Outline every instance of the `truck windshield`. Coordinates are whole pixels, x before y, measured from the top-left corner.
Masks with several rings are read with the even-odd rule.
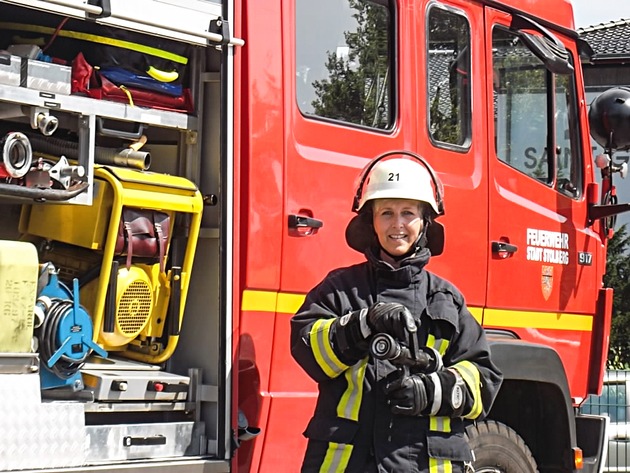
[[[576,98],[573,75],[560,75],[551,73],[534,53],[526,47],[517,35],[507,30],[497,27],[493,31],[493,67],[495,142],[496,153],[500,160],[523,173],[548,185],[553,185],[562,193],[573,198],[580,197],[582,189],[582,181],[578,135]],[[549,142],[553,143],[553,160],[548,159]]]

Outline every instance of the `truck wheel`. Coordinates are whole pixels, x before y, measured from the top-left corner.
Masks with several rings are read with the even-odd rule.
[[[494,421],[485,421],[466,427],[466,434],[470,447],[474,451],[475,459],[473,466],[475,473],[534,473],[538,472],[536,462],[524,441],[514,430],[504,424]]]

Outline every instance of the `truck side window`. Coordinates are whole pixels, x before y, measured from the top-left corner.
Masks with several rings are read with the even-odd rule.
[[[582,192],[582,165],[578,130],[581,129],[578,118],[577,98],[574,75],[555,75],[555,111],[557,166],[557,177],[556,186],[559,191],[573,198],[581,197]]]
[[[582,189],[581,165],[578,141],[577,105],[573,75],[558,75],[548,71],[542,61],[512,32],[496,27],[493,31],[493,43],[495,148],[499,159],[514,168],[533,178],[550,185],[555,185],[558,191],[572,198],[580,197]],[[553,131],[555,164],[548,159],[549,133]]]
[[[299,108],[304,115],[325,118],[377,129],[392,129],[395,114],[393,96],[394,84],[394,35],[393,10],[388,0],[296,0],[296,97]]]
[[[427,52],[428,88],[428,123],[430,136],[435,142],[449,145],[466,146],[470,139],[471,104],[469,77],[470,65],[470,26],[465,16],[437,5],[430,6],[428,17],[428,48]]]

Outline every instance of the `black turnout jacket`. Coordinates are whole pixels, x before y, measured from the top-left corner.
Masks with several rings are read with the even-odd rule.
[[[377,249],[366,251],[367,261],[356,265],[335,270],[307,294],[305,301],[291,321],[291,344],[293,357],[318,384],[319,394],[314,414],[303,435],[309,439],[302,472],[438,472],[460,471],[464,463],[472,460],[472,455],[463,434],[466,422],[481,419],[488,413],[501,384],[502,375],[490,359],[489,348],[482,328],[467,309],[463,296],[454,285],[424,269],[431,254],[425,249],[401,262],[401,266],[396,269],[376,256]],[[350,312],[366,308],[379,301],[403,303],[420,323],[419,340],[442,353],[445,368],[456,369],[466,384],[466,410],[461,417],[414,417],[392,414],[382,388],[385,378],[397,368],[388,361],[378,360],[368,356],[351,366],[344,364],[336,353],[330,335],[330,328],[335,319]]]

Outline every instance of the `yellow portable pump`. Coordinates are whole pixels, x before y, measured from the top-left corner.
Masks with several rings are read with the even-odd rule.
[[[61,242],[65,252],[63,262],[71,272],[75,272],[73,253],[79,254],[89,250],[101,259],[89,272],[82,268],[81,299],[94,321],[94,341],[107,350],[135,360],[153,363],[163,363],[173,354],[178,340],[201,220],[203,201],[200,193],[193,183],[182,177],[118,167],[96,166],[94,172],[94,199],[91,207],[66,204],[27,205],[23,207],[20,223],[20,232],[55,242]],[[187,226],[185,246],[177,251],[170,251],[176,234],[183,225]],[[56,257],[54,248],[47,258]]]

